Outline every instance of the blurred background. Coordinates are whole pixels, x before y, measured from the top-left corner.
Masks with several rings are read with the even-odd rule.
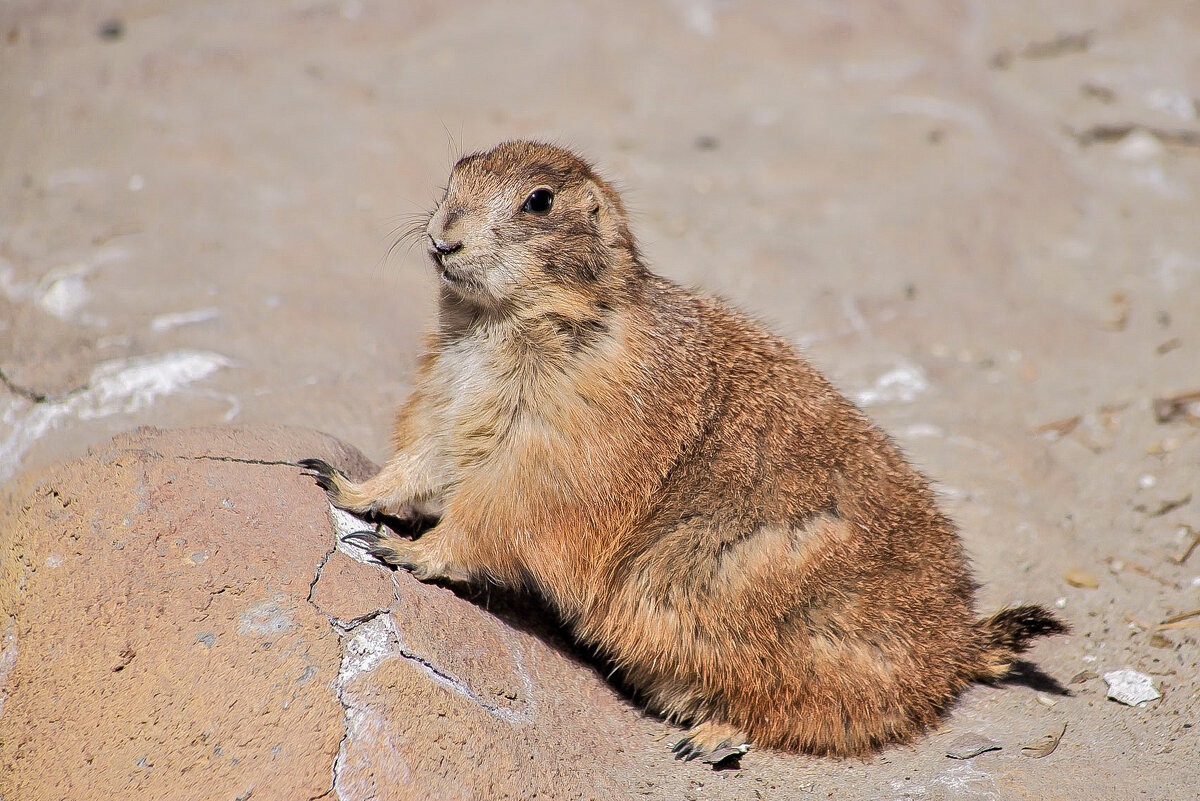
[[[421,249],[390,248],[414,215],[429,209],[456,158],[508,138],[539,137],[578,149],[622,188],[651,268],[726,296],[794,341],[936,478],[979,569],[985,606],[1022,599],[1056,603],[1080,633],[1039,658],[1060,679],[1096,661],[1151,671],[1168,691],[1153,713],[1079,704],[1087,735],[1063,744],[1109,784],[1136,753],[1134,776],[1171,766],[1197,717],[1195,630],[1139,628],[1200,604],[1200,563],[1177,559],[1199,522],[1200,406],[1186,394],[1200,388],[1200,5],[1189,0],[804,2],[688,0],[577,2],[86,2],[11,0],[0,5],[0,480],[72,456],[133,425],[284,423],[324,430],[384,460],[393,411],[407,394],[422,333],[432,323],[434,279]],[[1097,581],[1067,581],[1074,569]]]
[[[456,157],[508,138],[539,137],[577,148],[623,188],[652,268],[727,296],[795,339],[849,394],[885,407],[941,386],[969,393],[938,412],[942,424],[1000,426],[1013,430],[1171,383],[1172,365],[1197,362],[1194,342],[1200,243],[1194,192],[1200,172],[1200,7],[1193,3],[780,2],[398,3],[346,2],[71,3],[8,2],[0,15],[0,410],[0,465],[5,474],[70,454],[133,424],[271,421],[322,428],[383,459],[392,411],[407,392],[420,334],[432,320],[432,277],[421,248],[388,250],[412,215],[429,209]],[[1147,341],[1111,334],[1117,321]],[[1181,346],[1164,355],[1151,349],[1177,337]],[[978,421],[978,405],[1000,406]]]

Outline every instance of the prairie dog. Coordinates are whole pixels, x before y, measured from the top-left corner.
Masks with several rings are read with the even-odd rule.
[[[441,520],[416,540],[382,534],[362,536],[373,555],[422,579],[479,580],[530,587],[554,607],[579,639],[600,649],[652,710],[695,727],[674,748],[687,759],[749,745],[830,755],[860,755],[913,737],[931,725],[969,682],[1000,677],[1034,636],[1067,631],[1065,625],[1039,606],[1020,606],[977,620],[973,611],[973,583],[956,529],[937,508],[928,481],[905,462],[892,442],[787,343],[720,301],[682,288],[645,268],[619,196],[583,159],[556,146],[518,140],[460,159],[424,232],[441,283],[436,326],[420,361],[416,389],[397,416],[393,455],[376,477],[356,484],[319,459],[303,462],[340,509],[405,516],[431,509]]]

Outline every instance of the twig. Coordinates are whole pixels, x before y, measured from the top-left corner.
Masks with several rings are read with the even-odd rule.
[[[1200,620],[1188,620],[1172,623],[1166,623],[1155,626],[1153,630],[1158,631],[1191,628],[1200,628]]]
[[[1200,529],[1193,532],[1189,526],[1184,527],[1192,534],[1192,539],[1180,556],[1176,558],[1171,558],[1171,561],[1178,565],[1184,564],[1200,544]]]
[[[1166,625],[1176,623],[1193,617],[1200,616],[1200,609],[1196,609],[1180,613],[1169,617],[1162,621],[1162,625]]]

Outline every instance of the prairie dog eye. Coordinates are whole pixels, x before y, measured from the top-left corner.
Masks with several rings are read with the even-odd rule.
[[[549,212],[553,205],[554,193],[549,189],[544,187],[536,189],[527,197],[522,208],[523,211],[536,214],[545,214]]]

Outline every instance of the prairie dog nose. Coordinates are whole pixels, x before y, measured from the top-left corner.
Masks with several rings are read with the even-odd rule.
[[[462,249],[464,243],[460,240],[452,241],[447,241],[431,235],[429,237],[432,249],[439,255],[449,255]]]

